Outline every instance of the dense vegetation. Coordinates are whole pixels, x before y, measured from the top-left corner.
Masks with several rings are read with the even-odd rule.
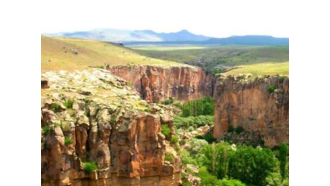
[[[240,146],[226,142],[215,143],[216,141],[210,131],[205,134],[197,136],[189,140],[178,139],[180,145],[185,147],[180,152],[184,166],[188,164],[198,166],[199,173],[189,173],[201,178],[202,186],[263,186],[267,185],[274,186],[283,186],[288,185],[288,160],[289,150],[288,145],[283,144],[279,147],[272,149],[264,147]],[[174,117],[174,123],[177,133],[188,132],[194,131],[199,127],[206,125],[214,125],[214,102],[212,98],[206,97],[198,100],[194,100],[184,103],[175,105],[183,111],[178,115]],[[228,132],[240,134],[245,131],[242,127],[235,127],[229,126]],[[182,178],[184,181],[186,176],[184,172]],[[189,185],[189,182],[183,182],[183,185]],[[176,137],[174,142],[177,142]]]
[[[182,152],[182,158],[183,164],[192,164],[200,167],[199,177],[201,177],[203,185],[222,185],[218,183],[225,179],[230,179],[239,180],[243,183],[249,185],[261,186],[269,184],[275,185],[278,181],[281,184],[288,183],[288,175],[281,176],[282,168],[287,172],[288,170],[287,166],[281,166],[287,163],[287,155],[281,159],[277,158],[275,150],[275,152],[268,148],[245,146],[237,146],[226,143],[208,144],[206,141],[198,139],[193,139],[190,148],[187,150]],[[287,147],[286,143],[280,146]]]
[[[174,125],[178,134],[180,134],[185,131],[191,132],[195,130],[200,127],[207,125],[212,126],[214,125],[214,100],[210,97],[205,97],[201,99],[193,100],[180,104],[175,104],[175,106],[179,108],[181,110],[181,114],[178,115],[174,117]],[[204,139],[204,136],[200,138]]]
[[[177,104],[176,106],[182,110],[182,112],[181,116],[184,117],[194,116],[194,117],[202,115],[209,115],[213,116],[214,114],[214,102],[213,98],[209,97],[205,97],[201,99],[192,100],[182,104]]]
[[[210,126],[214,124],[214,116],[205,115],[201,115],[199,116],[194,117],[192,116],[187,117],[175,116],[174,119],[174,123],[176,128],[178,129],[182,129],[190,131],[190,132],[199,127],[206,125],[210,125]]]

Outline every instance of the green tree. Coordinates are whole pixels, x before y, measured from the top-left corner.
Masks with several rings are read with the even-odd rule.
[[[276,165],[276,159],[273,152],[267,148],[263,149],[259,148],[254,148],[250,146],[239,146],[234,154],[230,160],[229,165],[229,177],[240,180],[245,183],[249,184],[258,185],[265,185],[265,180],[268,175],[273,172]]]
[[[201,167],[199,170],[198,176],[201,178],[201,184],[205,186],[221,186],[221,181],[217,179],[217,177],[213,175],[208,172],[206,167]]]
[[[267,185],[272,186],[289,186],[289,180],[287,179],[282,179],[282,177],[280,173],[271,173],[266,179]]]
[[[283,179],[287,177],[287,158],[289,155],[289,146],[287,144],[283,143],[280,146],[279,150],[279,154],[280,168],[280,172]]]

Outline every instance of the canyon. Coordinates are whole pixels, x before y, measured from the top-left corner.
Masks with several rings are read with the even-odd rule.
[[[186,66],[172,66],[166,67],[146,65],[128,66],[122,66],[106,67],[106,69],[90,69],[81,71],[69,72],[63,71],[42,73],[41,112],[41,170],[42,186],[64,185],[83,186],[105,186],[109,185],[120,186],[176,186],[180,185],[182,166],[181,159],[175,143],[170,142],[175,133],[173,122],[173,117],[176,112],[172,106],[157,103],[172,98],[179,101],[186,101],[209,96],[213,97],[215,102],[215,123],[211,133],[219,141],[227,138],[230,125],[234,128],[241,127],[245,130],[241,133],[231,135],[231,140],[237,143],[255,139],[263,141],[263,145],[271,147],[276,146],[283,142],[289,143],[289,78],[281,76],[265,76],[253,78],[248,75],[227,76],[223,75],[217,76],[204,73],[201,68]],[[165,137],[160,130],[165,124],[170,130],[170,135]],[[90,172],[86,168],[89,163],[94,163],[96,168]]]
[[[106,67],[114,75],[121,77],[131,83],[144,99],[149,102],[157,102],[165,100],[172,97],[178,100],[188,100],[197,99],[206,96],[212,96],[215,101],[215,125],[213,131],[213,136],[221,140],[228,137],[227,135],[229,126],[236,128],[240,126],[246,131],[239,135],[235,134],[231,135],[235,142],[252,140],[262,141],[262,145],[269,146],[276,146],[283,142],[289,143],[289,78],[282,76],[262,76],[254,78],[243,74],[232,76],[229,75],[217,76],[204,73],[201,68],[188,66],[168,67],[150,66],[124,66]],[[268,87],[274,87],[273,92],[269,92]]]

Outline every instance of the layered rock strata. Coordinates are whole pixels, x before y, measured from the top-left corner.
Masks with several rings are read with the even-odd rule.
[[[215,85],[214,95],[215,103],[215,126],[213,132],[214,137],[221,139],[227,136],[229,126],[236,128],[239,126],[243,127],[244,131],[248,131],[246,134],[234,135],[236,140],[243,141],[260,138],[265,146],[276,146],[283,142],[289,143],[289,77],[271,76],[260,77],[254,79],[248,78],[244,75],[240,76],[223,76],[218,78]]]
[[[181,160],[174,148],[174,144],[169,143],[161,132],[161,125],[168,125],[174,134],[172,118],[173,114],[172,107],[155,104],[149,104],[140,98],[138,93],[132,88],[127,86],[127,82],[104,71],[100,70],[87,70],[68,73],[63,71],[58,73],[50,72],[42,74],[42,79],[47,79],[49,87],[48,89],[42,89],[41,110],[41,178],[42,186],[64,185],[83,186],[160,186],[179,185],[180,180]],[[172,158],[166,160],[165,156]]]
[[[106,67],[112,74],[120,77],[126,80],[131,83],[140,94],[142,98],[149,102],[157,102],[169,99],[171,97],[180,100],[187,100],[196,99],[200,98],[204,96],[212,96],[213,84],[213,76],[205,74],[203,70],[199,68],[190,66],[171,66],[167,67],[159,66],[152,66],[147,65],[143,66],[122,66]]]

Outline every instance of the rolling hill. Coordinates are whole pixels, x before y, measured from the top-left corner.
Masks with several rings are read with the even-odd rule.
[[[49,37],[41,36],[41,71],[58,70],[68,70],[70,71],[78,69],[84,69],[90,67],[103,67],[106,65],[114,66],[115,65],[128,65],[149,64],[162,66],[183,65],[185,64],[179,63],[166,60],[156,59],[144,56],[133,51],[120,45],[112,43],[92,40],[79,39],[65,38],[53,37]]]
[[[230,69],[230,68],[242,65],[247,65],[263,63],[278,63],[285,62],[289,61],[289,46],[246,47],[211,47],[191,49],[170,50],[170,47],[158,47],[152,46],[150,50],[148,47],[142,48],[134,51],[136,51],[143,55],[159,59],[175,61],[188,64],[202,67],[205,71],[209,73],[213,73],[219,69]],[[177,47],[173,47],[174,49]]]

